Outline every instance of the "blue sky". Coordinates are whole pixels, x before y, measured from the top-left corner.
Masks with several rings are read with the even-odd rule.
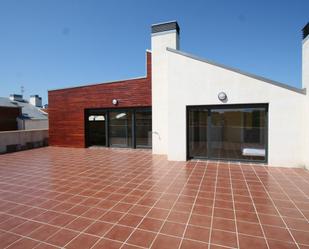
[[[82,0],[0,0],[0,96],[7,96],[11,93],[20,93],[21,84],[25,89],[25,97],[36,93],[43,97],[43,102],[47,103],[47,90],[80,85],[141,76],[145,75],[145,50],[150,48],[150,24],[177,19],[181,29],[181,50],[227,65],[298,87],[301,87],[301,29],[309,20],[309,0],[284,1],[276,0],[258,0],[254,1],[242,0],[167,1],[157,0],[150,1],[138,0],[124,1]]]

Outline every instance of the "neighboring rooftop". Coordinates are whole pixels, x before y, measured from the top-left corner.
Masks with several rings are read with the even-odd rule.
[[[19,97],[19,100],[11,100],[10,98],[4,97],[0,97],[0,106],[5,107],[10,107],[21,108],[22,110],[22,116],[19,118],[24,119],[43,119],[43,120],[48,118],[46,113],[39,108],[32,105],[27,101],[22,99],[22,95],[20,99]]]

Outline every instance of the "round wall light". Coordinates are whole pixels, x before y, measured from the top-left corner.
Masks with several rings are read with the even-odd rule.
[[[218,94],[218,98],[220,101],[224,101],[227,100],[227,96],[225,92],[219,92]]]
[[[113,105],[117,105],[118,104],[118,100],[117,99],[113,99],[112,102]]]

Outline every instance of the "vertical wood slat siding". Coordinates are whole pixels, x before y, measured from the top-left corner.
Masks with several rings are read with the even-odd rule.
[[[85,147],[84,113],[84,110],[90,108],[111,108],[134,107],[151,107],[151,53],[147,51],[147,76],[144,78],[120,81],[111,83],[105,83],[87,86],[49,91],[48,94],[48,101],[49,105],[48,109],[49,117],[49,144],[53,146],[72,147]],[[112,99],[117,99],[119,102],[117,106],[112,105]]]

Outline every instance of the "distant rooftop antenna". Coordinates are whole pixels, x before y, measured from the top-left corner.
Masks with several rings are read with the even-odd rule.
[[[24,87],[25,86],[21,85],[21,95],[23,95],[25,91]]]

